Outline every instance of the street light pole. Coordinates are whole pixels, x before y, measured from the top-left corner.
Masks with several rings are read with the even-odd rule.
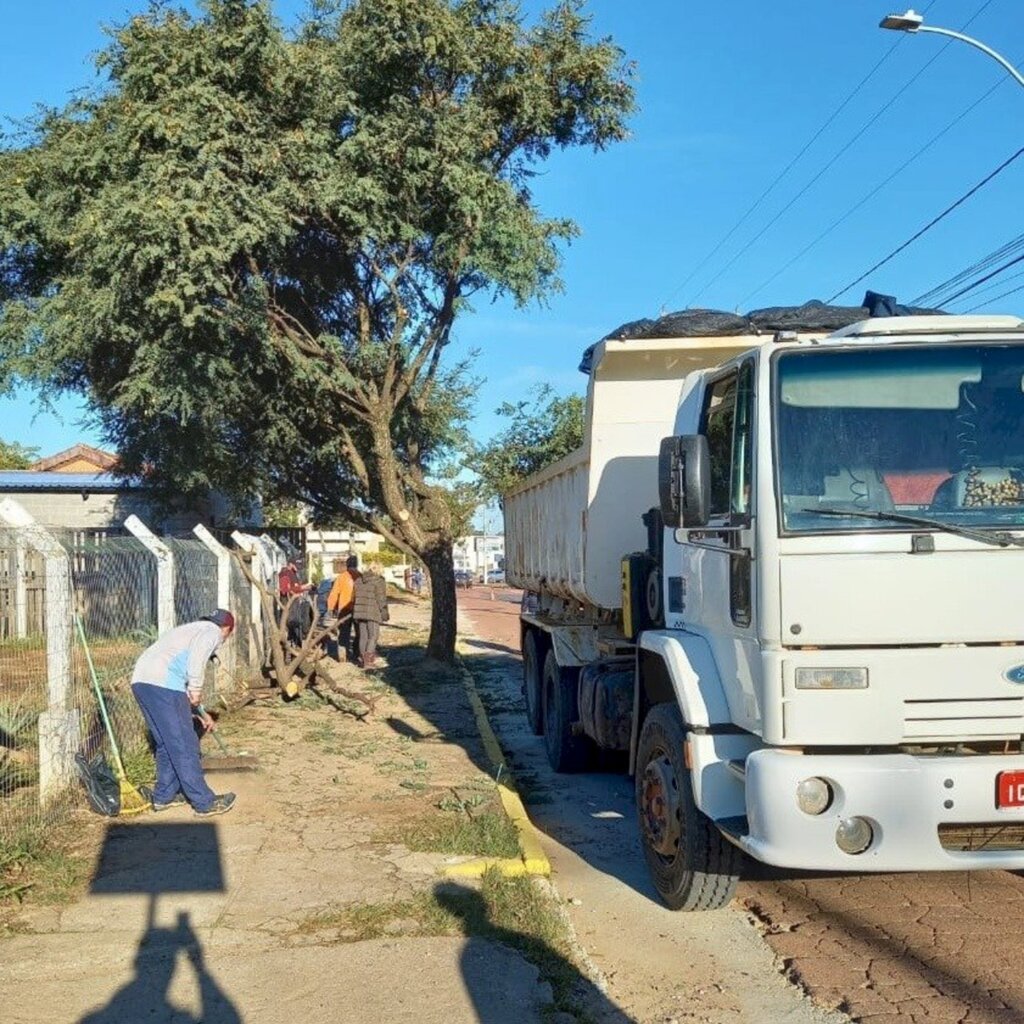
[[[952,30],[923,25],[923,16],[910,8],[902,15],[888,15],[878,24],[881,28],[912,33],[925,32],[944,36],[962,41],[980,50],[998,62],[1020,85],[1024,88],[1024,77],[1009,61],[996,51],[974,38]]]

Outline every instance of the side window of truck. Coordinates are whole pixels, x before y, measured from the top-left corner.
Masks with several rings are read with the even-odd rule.
[[[732,454],[738,378],[735,373],[712,383],[706,396],[703,418],[703,430],[708,442],[710,462],[710,510],[712,517],[728,516],[732,510],[731,492],[732,488]]]
[[[703,430],[709,445],[711,516],[716,517],[747,516],[750,511],[752,453],[751,448],[753,364],[747,361],[737,372],[712,383],[706,397],[703,421]]]

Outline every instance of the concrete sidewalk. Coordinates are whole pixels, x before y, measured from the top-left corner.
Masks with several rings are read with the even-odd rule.
[[[448,896],[444,906],[480,910],[478,883],[445,881],[440,872],[454,859],[439,853],[411,852],[401,841],[403,830],[447,801],[494,792],[462,685],[433,692],[425,684],[410,697],[378,684],[379,704],[364,723],[322,705],[246,709],[226,722],[225,735],[260,755],[262,772],[211,775],[215,789],[238,792],[237,808],[224,818],[198,819],[186,808],[112,822],[90,817],[87,827],[95,851],[88,893],[64,908],[30,904],[6,923],[14,933],[0,941],[0,1016],[6,1024],[121,1024],[204,1021],[208,1024],[328,1024],[367,1024],[374,1021],[521,1024],[551,1020],[552,989],[520,954],[496,942],[453,934],[424,934],[419,922],[385,913],[437,892]],[[384,908],[383,934],[365,940],[333,921],[356,907]],[[393,607],[393,636],[411,636],[425,624],[426,606]],[[608,1005],[604,1020],[625,1020]]]

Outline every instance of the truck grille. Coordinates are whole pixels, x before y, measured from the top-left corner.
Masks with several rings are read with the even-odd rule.
[[[1000,696],[989,698],[963,699],[909,699],[904,701],[904,739],[911,740],[968,737],[997,737],[1018,736],[1024,733],[1024,696]]]
[[[947,850],[964,852],[979,851],[1003,851],[1024,849],[1024,820],[1007,823],[977,823],[973,824],[953,823],[940,824],[937,831],[941,845]]]

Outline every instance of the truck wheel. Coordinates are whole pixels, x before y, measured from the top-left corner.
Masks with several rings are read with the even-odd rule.
[[[544,663],[542,682],[544,730],[546,753],[552,769],[560,773],[572,773],[584,770],[589,762],[590,744],[586,736],[573,734],[572,725],[578,718],[578,670],[561,668],[558,664],[553,651],[548,651]]]
[[[532,629],[527,629],[524,635],[522,646],[523,678],[523,691],[525,699],[527,721],[534,735],[541,735],[544,731],[542,695],[542,673],[539,641],[536,632]]]
[[[737,883],[741,852],[720,834],[712,822],[695,804],[689,771],[684,762],[685,733],[679,709],[673,704],[659,704],[652,708],[645,719],[639,740],[635,782],[640,835],[646,861],[658,893],[669,909],[690,911],[719,909],[731,900]]]

